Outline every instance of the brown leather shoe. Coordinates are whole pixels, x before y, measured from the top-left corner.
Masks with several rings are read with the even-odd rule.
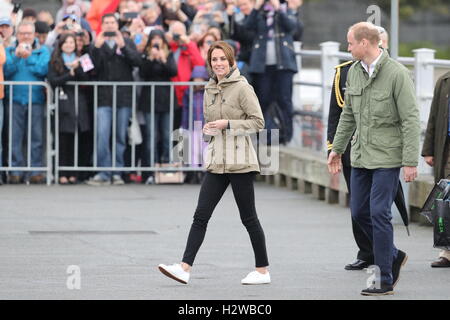
[[[431,263],[431,267],[434,268],[449,268],[450,266],[450,261],[447,259],[443,257],[440,257],[439,259]]]
[[[29,180],[30,183],[33,184],[43,184],[45,181],[45,179],[43,175],[34,175],[36,176],[31,176]]]
[[[19,176],[13,175],[9,175],[8,178],[8,183],[11,184],[20,184],[21,182],[21,177]]]

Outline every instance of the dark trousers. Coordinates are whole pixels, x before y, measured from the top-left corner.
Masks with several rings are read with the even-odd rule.
[[[381,282],[388,285],[392,285],[392,264],[398,252],[393,242],[393,227],[391,221],[392,217],[391,208],[396,195],[399,182],[399,176],[400,168],[378,169],[372,169],[352,168],[351,179],[351,207],[352,217],[372,242],[375,263],[380,269]]]
[[[372,248],[372,244],[371,240],[367,237],[366,233],[361,229],[352,216],[352,230],[355,241],[359,249],[357,255],[357,259],[363,260],[373,265],[374,260]],[[351,172],[352,168],[348,166],[343,166],[343,172],[349,193],[351,199]]]
[[[293,113],[292,92],[293,84],[292,84],[294,73],[291,71],[281,70],[277,70],[275,66],[266,66],[266,72],[262,74],[252,74],[254,88],[260,102],[265,122],[265,129],[269,130],[279,128],[270,115],[269,108],[272,102],[275,101],[281,109],[283,119],[282,120],[285,125],[281,130],[283,130],[283,136],[280,135],[280,143],[286,143],[291,140],[293,132]],[[282,138],[285,141],[281,141]]]
[[[268,261],[265,242],[265,236],[256,213],[253,184],[255,173],[229,174],[215,174],[207,172],[202,183],[197,206],[194,216],[194,220],[191,227],[182,261],[192,266],[198,251],[204,239],[208,222],[216,206],[230,183],[233,191],[234,197],[239,209],[241,220],[249,234],[255,257],[256,267],[264,267],[268,266]]]
[[[75,139],[75,133],[69,133],[59,132],[59,166],[74,166],[74,161],[75,157],[74,153]],[[79,132],[78,137],[78,166],[90,166],[90,158],[92,154],[92,134],[89,132]],[[81,172],[75,171],[61,171],[60,176],[68,177],[73,176],[79,179],[85,178]]]

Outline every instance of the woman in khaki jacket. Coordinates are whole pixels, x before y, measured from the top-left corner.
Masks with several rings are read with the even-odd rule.
[[[256,153],[249,135],[264,129],[264,121],[260,105],[252,87],[248,83],[236,67],[233,49],[226,42],[220,41],[212,44],[208,52],[207,60],[208,68],[214,75],[205,87],[204,106],[205,125],[202,132],[210,138],[208,146],[206,161],[206,168],[207,172],[202,183],[198,202],[183,258],[181,263],[170,265],[159,264],[159,270],[165,275],[179,282],[187,284],[195,257],[203,241],[206,231],[207,225],[215,207],[230,183],[240,214],[241,220],[249,233],[256,261],[256,270],[248,274],[240,283],[245,284],[270,284],[270,279],[264,233],[257,216],[254,200],[254,190],[253,183],[255,175],[259,170]]]

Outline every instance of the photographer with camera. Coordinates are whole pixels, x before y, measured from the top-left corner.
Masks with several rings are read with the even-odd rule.
[[[185,82],[190,81],[192,71],[195,66],[204,66],[205,62],[200,53],[196,43],[187,36],[185,25],[182,22],[176,21],[171,24],[169,33],[166,36],[172,40],[168,42],[170,49],[174,56],[176,63],[178,66],[178,74],[172,78],[172,81],[177,82]],[[188,86],[176,86],[175,90],[177,101],[179,106],[183,107],[183,95]],[[181,121],[181,110],[176,110],[174,128],[178,128]]]
[[[160,3],[162,14],[163,27],[167,30],[173,22],[178,21],[182,22],[185,26],[188,30],[193,23],[183,10],[187,7],[182,7],[180,0],[161,0]]]
[[[68,14],[63,17],[62,21],[58,22],[54,29],[48,35],[45,44],[50,47],[53,48],[56,42],[60,35],[69,33],[74,34],[82,32],[82,26],[78,23],[79,19],[76,15]]]
[[[170,86],[155,86],[154,93],[154,97],[151,96],[151,86],[145,86],[142,90],[139,102],[139,109],[144,112],[146,124],[146,152],[148,164],[150,165],[152,139],[154,146],[154,159],[155,163],[168,163],[171,143],[170,138]],[[175,62],[174,55],[169,49],[170,48],[162,30],[153,30],[150,34],[139,69],[139,73],[143,81],[156,82],[170,82],[172,77],[177,76],[177,66]],[[151,115],[151,107],[150,102],[153,97],[155,102],[154,107],[155,114]],[[152,129],[152,115],[154,117],[154,126]],[[175,99],[175,111],[177,106]]]
[[[292,137],[292,114],[293,110],[292,95],[293,75],[298,72],[293,42],[293,33],[299,30],[299,22],[294,12],[285,6],[280,4],[279,0],[256,0],[255,7],[245,21],[245,28],[256,33],[253,49],[251,53],[249,71],[252,77],[255,90],[260,101],[266,123],[266,129],[280,129],[280,144],[289,143]],[[269,108],[275,101],[282,114],[284,127],[277,128]]]
[[[102,30],[98,35],[94,43],[91,47],[91,54],[98,81],[120,82],[133,81],[133,67],[138,66],[141,60],[139,54],[133,41],[128,38],[124,38],[119,29],[118,21],[114,14],[105,14],[102,18]],[[103,167],[112,167],[112,156],[116,158],[116,167],[124,167],[124,155],[127,143],[126,139],[127,133],[128,123],[131,116],[132,96],[132,87],[128,86],[117,86],[116,95],[116,136],[115,140],[116,144],[116,154],[111,156],[111,140],[113,117],[113,86],[99,86],[98,91],[97,128],[97,156],[98,166]],[[112,175],[112,181],[114,185],[125,184],[119,172],[114,172],[102,171],[89,180],[87,184],[94,185],[110,185]]]
[[[44,81],[48,71],[48,65],[50,58],[50,54],[48,50],[45,46],[40,46],[39,42],[35,39],[35,28],[34,23],[26,22],[21,22],[17,29],[17,41],[11,46],[6,49],[6,55],[7,59],[4,68],[4,75],[6,80],[13,81]],[[27,131],[28,116],[29,108],[29,86],[25,85],[14,85],[12,89],[13,90],[12,125],[11,147],[12,155],[11,167],[20,167],[25,166],[25,161],[23,155],[23,140]],[[43,151],[43,128],[45,113],[45,94],[42,86],[31,86],[31,102],[32,106],[31,123],[31,167],[42,167]],[[41,172],[33,171],[30,177],[30,183],[44,183],[44,177]],[[12,171],[9,177],[9,183],[20,183],[22,171]]]

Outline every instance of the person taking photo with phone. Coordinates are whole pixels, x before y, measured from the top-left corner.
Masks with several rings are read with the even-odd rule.
[[[170,137],[170,86],[155,86],[154,91],[154,96],[150,95],[152,91],[150,86],[144,86],[141,93],[139,103],[139,109],[144,112],[146,124],[146,151],[148,164],[155,166],[151,161],[152,149],[154,163],[168,163],[171,142]],[[169,49],[169,45],[162,30],[154,30],[149,34],[149,39],[145,48],[139,69],[139,73],[143,81],[156,82],[170,82],[172,77],[177,76],[177,66],[173,54]],[[154,101],[154,109],[152,114],[151,101]],[[174,109],[178,106],[175,98]]]
[[[97,103],[98,107],[96,111],[97,119],[97,159],[95,159],[100,167],[112,167],[112,156],[115,156],[115,164],[117,168],[124,167],[124,155],[127,143],[126,139],[129,120],[131,116],[132,96],[132,87],[128,86],[118,86],[114,91],[112,86],[100,86],[98,89],[98,99]],[[133,41],[128,38],[124,38],[119,30],[119,24],[114,14],[105,14],[102,18],[102,30],[98,35],[94,43],[91,47],[91,54],[98,81],[120,82],[133,81],[133,67],[137,67],[141,60],[139,54]],[[113,184],[118,185],[124,184],[121,174],[117,171],[102,171],[98,173],[87,182],[90,185],[107,185],[111,184],[111,176]],[[111,139],[113,118],[113,112],[115,112],[116,126],[116,136]],[[111,154],[111,143],[110,138],[116,145],[116,155]]]

